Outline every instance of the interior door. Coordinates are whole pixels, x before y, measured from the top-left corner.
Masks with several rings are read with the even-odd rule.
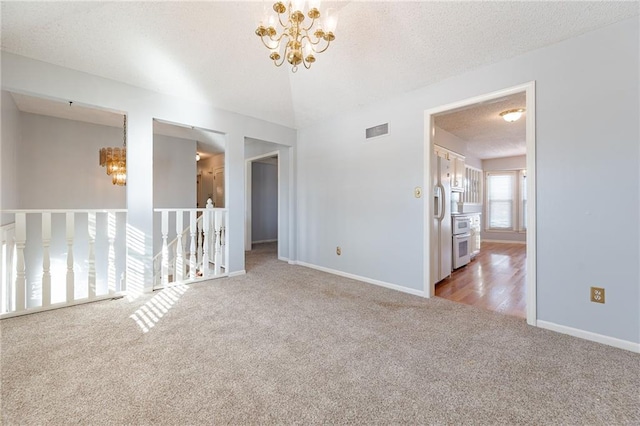
[[[214,207],[219,208],[225,208],[225,188],[224,167],[220,167],[215,170],[214,175],[213,185],[214,201]]]

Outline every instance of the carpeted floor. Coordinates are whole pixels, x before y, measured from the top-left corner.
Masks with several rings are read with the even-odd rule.
[[[214,424],[529,424],[613,425],[640,424],[640,355],[525,325],[525,321],[437,298],[429,300],[277,261],[271,244],[257,248],[247,258],[247,275],[158,292],[131,302],[124,299],[102,302],[1,321],[1,394],[2,424],[10,425],[53,424],[168,424],[177,425]]]

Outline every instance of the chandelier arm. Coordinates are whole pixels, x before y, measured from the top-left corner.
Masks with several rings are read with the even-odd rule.
[[[305,28],[305,27],[300,28],[306,33],[311,29],[316,21],[316,18],[311,18],[312,20],[309,26]]]
[[[310,69],[311,68],[311,64],[307,62],[303,54],[302,61],[302,62],[304,66],[306,69]]]
[[[286,25],[283,23],[282,18],[280,13],[277,13],[279,24],[280,22],[281,27],[286,28]],[[288,18],[290,18],[291,12],[289,7],[287,11],[288,13]]]
[[[267,49],[271,50],[278,49],[280,44],[281,39],[282,39],[285,34],[283,32],[278,38],[274,39],[270,37],[269,38],[268,40],[271,41],[275,42],[275,46],[270,46],[266,41],[265,43],[264,35],[260,38],[263,44]]]
[[[325,41],[327,42],[326,46],[322,49],[318,51],[315,52],[319,54],[322,53],[328,49],[330,45],[331,41],[327,41],[329,40]]]
[[[281,59],[279,63],[274,59],[273,61],[276,66],[276,67],[280,67],[284,62],[286,57],[286,53],[285,55],[281,56]]]

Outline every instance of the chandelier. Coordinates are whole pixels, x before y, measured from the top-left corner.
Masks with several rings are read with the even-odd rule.
[[[281,0],[272,5],[276,15],[270,14],[260,23],[255,32],[261,39],[263,43],[271,52],[269,56],[277,67],[281,66],[285,59],[292,65],[292,72],[296,72],[300,64],[309,69],[316,59],[315,55],[326,51],[331,43],[335,38],[334,32],[338,21],[330,8],[322,14],[319,9],[321,0],[309,0],[306,16],[311,20],[305,23],[305,0],[290,0],[287,7]],[[279,31],[275,28],[279,24]]]
[[[111,176],[113,185],[123,186],[126,185],[126,141],[127,119],[126,115],[124,115],[123,134],[123,148],[115,147],[102,148],[99,152],[99,160],[100,166],[105,167],[107,175]]]

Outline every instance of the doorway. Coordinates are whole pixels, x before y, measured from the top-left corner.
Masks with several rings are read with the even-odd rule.
[[[278,150],[261,155],[246,160],[246,207],[245,251],[259,250],[264,253],[278,257],[279,232],[280,178],[280,158]]]
[[[460,262],[453,262],[452,271],[438,275],[439,258],[445,258],[450,254],[441,252],[437,247],[446,247],[445,240],[456,236],[452,235],[450,218],[439,214],[441,204],[433,200],[445,201],[442,190],[425,192],[425,234],[424,247],[429,256],[425,261],[425,297],[443,296],[463,303],[481,305],[489,309],[497,307],[485,302],[498,293],[506,301],[500,309],[491,309],[510,314],[519,313],[533,326],[536,320],[535,239],[536,226],[535,213],[535,84],[532,82],[522,85],[435,108],[425,112],[425,183],[427,188],[442,187],[439,183],[441,169],[445,169],[445,179],[451,179],[452,191],[446,201],[454,217],[479,218],[481,225],[477,248],[473,230],[457,237],[468,237],[470,264],[464,256]],[[484,156],[495,160],[478,158],[484,154],[478,154],[479,145],[467,150],[466,141],[472,139],[482,140],[480,133],[471,138],[465,132],[473,121],[470,117],[475,113],[490,114],[479,118],[478,122],[493,121],[495,126],[504,121],[495,110],[519,101],[524,111],[521,156],[516,156],[519,164],[508,164],[509,152],[503,160],[496,160],[495,152]],[[505,299],[509,290],[516,289],[521,293],[513,292],[514,301]],[[440,216],[442,226],[450,230],[439,229],[434,214]],[[517,307],[518,293],[527,307]],[[510,199],[500,199],[501,194],[510,193]],[[439,157],[446,157],[443,161],[434,161]],[[449,129],[445,131],[438,124]]]

